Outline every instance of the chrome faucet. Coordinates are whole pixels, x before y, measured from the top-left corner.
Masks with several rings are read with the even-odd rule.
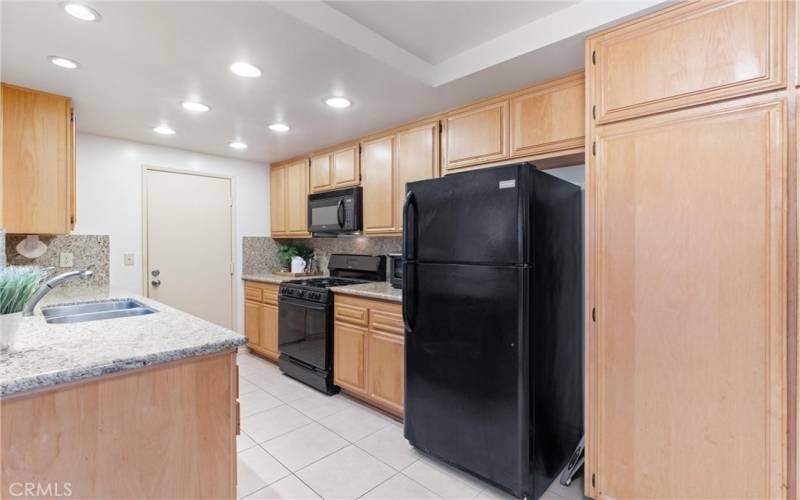
[[[39,301],[53,289],[69,279],[76,277],[83,279],[89,278],[94,273],[90,270],[80,270],[76,271],[71,271],[56,276],[50,279],[40,286],[40,287],[34,295],[27,303],[22,316],[32,316],[35,308]]]

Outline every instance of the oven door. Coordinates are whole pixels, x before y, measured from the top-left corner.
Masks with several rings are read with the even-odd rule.
[[[293,358],[322,370],[328,370],[331,362],[329,333],[331,329],[331,320],[330,309],[328,305],[291,298],[279,297],[279,351]]]

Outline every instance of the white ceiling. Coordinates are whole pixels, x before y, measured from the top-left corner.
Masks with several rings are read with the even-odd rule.
[[[328,4],[321,2],[87,2],[102,14],[102,21],[88,24],[68,16],[56,2],[2,2],[0,79],[10,83],[71,96],[75,104],[79,131],[249,160],[274,161],[346,140],[424,115],[556,76],[583,66],[583,39],[586,32],[658,4],[656,0],[599,1],[587,0],[578,3],[532,2],[389,2]],[[235,60],[247,60],[263,68],[263,77],[248,80],[234,75],[227,68]],[[322,100],[337,93],[352,99],[353,106],[344,110],[329,109]],[[48,63],[49,54],[76,59],[82,66],[71,72]],[[200,100],[213,108],[206,114],[190,114],[178,105],[183,100]],[[152,127],[167,123],[178,132],[169,138],[154,134]],[[284,120],[293,130],[283,134],[268,131],[267,124]],[[239,138],[251,146],[245,151],[234,151],[226,145]]]
[[[577,0],[563,1],[501,1],[489,2],[483,1],[463,2],[441,1],[386,1],[374,2],[362,1],[332,1],[326,2],[337,10],[431,64],[437,64],[453,56],[578,2]]]

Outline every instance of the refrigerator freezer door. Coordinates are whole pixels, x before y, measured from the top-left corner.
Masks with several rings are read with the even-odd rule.
[[[530,206],[532,165],[520,164],[448,175],[442,178],[406,184],[406,206],[404,210],[404,259],[424,262],[483,263],[499,265],[528,264],[532,258],[530,235]]]
[[[406,348],[405,437],[416,447],[519,495],[530,494],[528,336],[527,302],[533,270],[526,267],[505,267],[405,262],[404,311],[407,323]]]

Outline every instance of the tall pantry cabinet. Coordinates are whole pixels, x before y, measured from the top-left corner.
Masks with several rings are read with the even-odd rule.
[[[797,426],[789,417],[796,383],[787,377],[797,330],[794,303],[797,299],[796,200],[797,161],[789,155],[789,117],[796,113],[796,96],[787,87],[787,39],[796,35],[787,23],[795,8],[782,1],[686,2],[590,36],[586,41],[587,154],[587,216],[586,447],[585,494],[596,498],[787,498],[796,458],[789,441]]]

